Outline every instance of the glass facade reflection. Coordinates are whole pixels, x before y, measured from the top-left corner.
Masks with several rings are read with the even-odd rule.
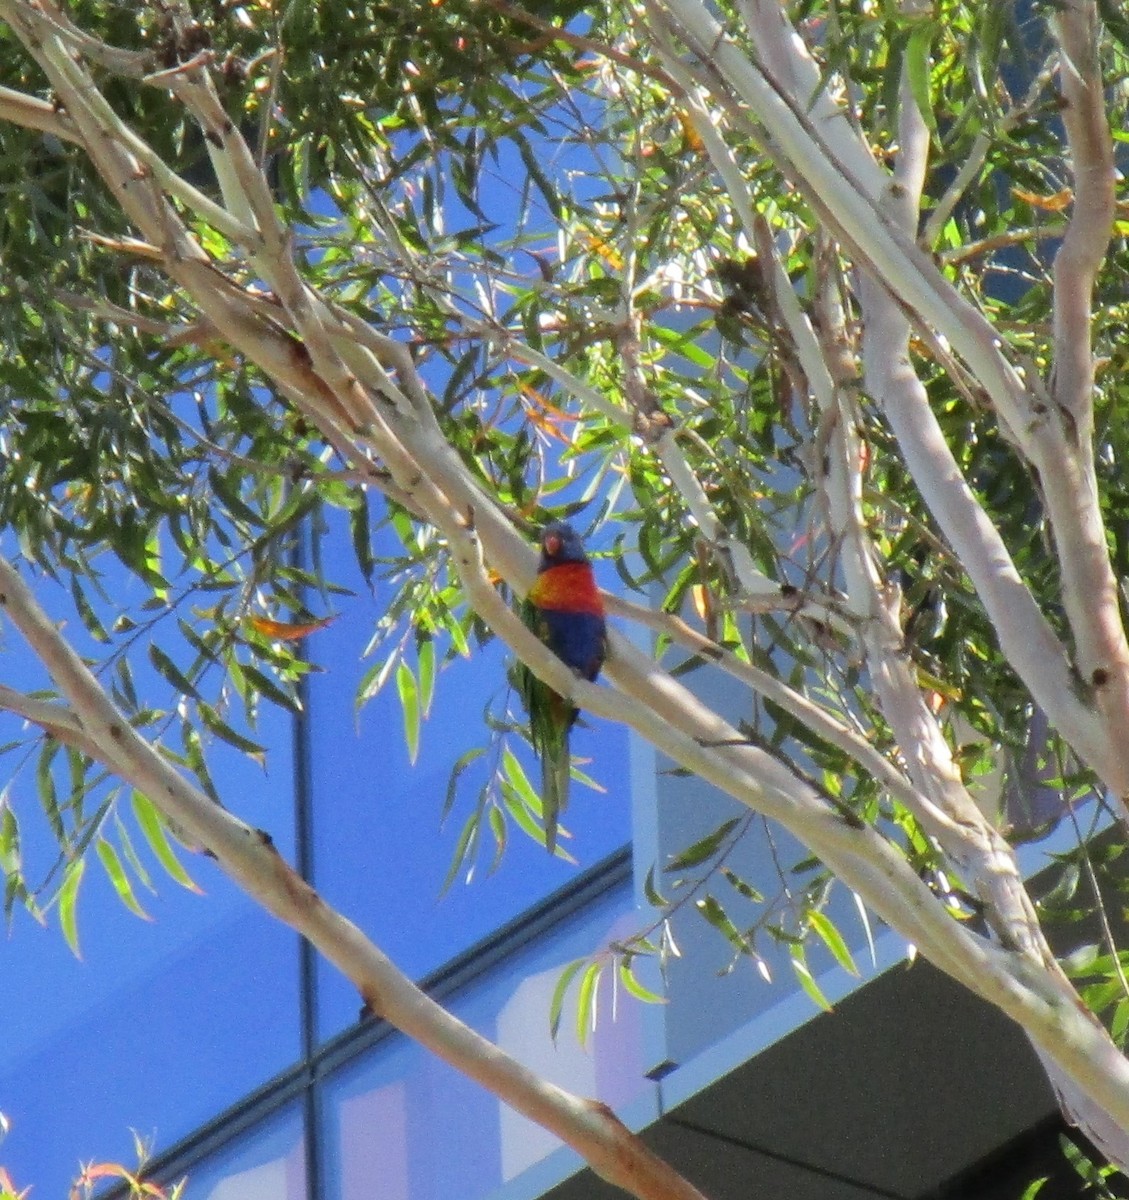
[[[205,1159],[187,1172],[188,1194],[195,1200],[307,1200],[307,1180],[306,1143],[300,1106],[293,1105],[271,1118],[227,1148]]]
[[[12,936],[0,950],[0,985],[9,998],[0,1045],[0,1111],[12,1122],[0,1158],[16,1186],[34,1185],[38,1195],[66,1195],[82,1164],[113,1161],[134,1169],[134,1131],[149,1147],[159,1180],[189,1177],[189,1200],[340,1195],[485,1195],[542,1162],[556,1147],[551,1139],[429,1056],[359,1019],[360,1001],[349,982],[301,950],[298,937],[252,905],[207,859],[181,854],[205,896],[188,893],[154,870],[159,895],[142,897],[150,923],[129,915],[95,865],[88,871],[78,910],[83,959],[75,960],[54,922],[45,930],[18,913]],[[605,792],[576,786],[567,817],[575,863],[554,860],[516,829],[495,871],[488,845],[470,882],[465,871],[445,893],[444,882],[471,796],[459,796],[448,825],[439,824],[451,770],[459,755],[488,736],[481,713],[507,687],[505,654],[492,645],[443,669],[417,763],[408,762],[398,697],[391,687],[357,713],[354,694],[364,648],[381,613],[379,600],[360,587],[347,615],[311,641],[310,654],[323,671],[313,677],[302,723],[275,713],[257,733],[270,748],[268,774],[220,747],[212,772],[237,815],[268,832],[286,859],[302,864],[325,898],[353,919],[412,977],[432,980],[460,1015],[522,1059],[561,1083],[614,1104],[633,1098],[642,1081],[639,1023],[630,1006],[600,995],[601,1021],[588,1046],[548,1040],[547,1007],[561,966],[596,951],[632,919],[634,900],[624,848],[631,836],[628,740],[621,728],[594,722],[576,727],[576,748]],[[17,799],[26,846],[34,850],[35,795]],[[46,827],[40,830],[43,855],[56,852]]]
[[[398,1039],[392,1047],[379,1046],[327,1080],[322,1104],[329,1171],[326,1196],[332,1200],[366,1200],[373,1195],[395,1200],[458,1196],[469,1200],[489,1196],[558,1150],[558,1140],[422,1049]],[[563,930],[537,941],[449,1004],[455,1014],[542,1076],[579,1094],[597,1098],[618,1109],[638,1099],[649,1085],[642,1072],[643,1044],[640,1008],[628,1003],[604,1014],[584,1047],[567,1027],[554,1045],[546,1023],[552,992],[564,966],[574,958],[605,948],[635,919],[632,889],[624,883],[568,923]],[[611,1008],[610,980],[600,1002]]]
[[[73,1077],[73,1103],[58,1094],[57,1059],[41,1064],[42,1096],[29,1079],[11,1075],[9,1085],[23,1103],[19,1119],[41,1118],[44,1149],[67,1121],[70,1144],[113,1136],[127,1099],[96,1080],[114,1054],[128,1067],[122,1077],[142,1087],[149,1109],[202,1128],[160,1162],[157,1178],[169,1184],[187,1176],[189,1200],[298,1200],[306,1196],[344,1200],[489,1197],[551,1160],[550,1178],[561,1179],[575,1168],[574,1157],[562,1153],[556,1139],[428,1052],[372,1021],[277,1078],[215,1120],[206,1105],[229,1098],[230,1088],[255,1076],[218,1053],[223,1036],[191,1046],[193,1029],[149,1055],[138,1048],[137,1029],[146,1027],[135,1012],[132,1027],[101,1047],[92,1028],[81,1035],[98,1049]],[[547,905],[541,929],[483,973],[476,973],[472,953],[461,965],[472,978],[444,999],[455,1014],[547,1079],[624,1112],[639,1104],[653,1117],[653,1085],[645,1077],[645,1009],[613,994],[612,972],[601,983],[597,1001],[599,1020],[582,1045],[570,1020],[553,1043],[546,1014],[561,970],[573,959],[601,952],[636,928],[635,900],[623,858],[606,866],[609,882],[577,907],[562,897],[563,918],[555,921]],[[223,1086],[191,1097],[176,1085],[172,1067],[194,1050],[202,1056],[201,1070]],[[45,1161],[0,1158],[14,1176],[27,1177],[35,1167],[48,1183],[65,1175],[43,1170],[54,1152],[43,1149]],[[148,1063],[148,1077],[127,1069],[132,1062]],[[264,1027],[273,1037],[280,1030],[269,1020]],[[155,993],[149,1002],[165,1002],[166,993]]]
[[[0,1161],[20,1188],[34,1183],[37,1196],[66,1196],[83,1163],[109,1161],[135,1167],[134,1134],[157,1150],[174,1144],[292,1064],[299,1053],[298,939],[230,884],[210,860],[181,854],[202,895],[182,890],[149,858],[147,865],[157,894],[139,891],[139,898],[151,919],[145,923],[127,912],[96,863],[89,864],[79,897],[77,922],[82,959],[76,959],[63,940],[55,913],[45,929],[17,910],[10,933],[0,945],[0,989],[5,997],[0,1045],[0,1108],[12,1126],[0,1145]],[[288,788],[289,720],[276,720],[272,729],[278,746],[270,778],[236,758],[225,768],[248,820],[271,830],[283,854],[293,854],[293,808]],[[56,850],[47,829],[36,827],[37,797],[20,792],[15,784],[29,878],[35,879]],[[139,854],[148,851],[138,836]]]
[[[162,1146],[175,1142],[288,1065],[297,1052],[296,1001],[274,982],[289,979],[297,943],[290,932],[248,909],[215,927],[207,940],[188,945],[150,971],[134,973],[126,987],[108,996],[35,1051],[12,1064],[0,1078],[0,1096],[13,1130],[0,1148],[0,1159],[18,1181],[35,1182],[40,1193],[66,1195],[80,1163],[96,1157],[132,1165],[132,1130]]]

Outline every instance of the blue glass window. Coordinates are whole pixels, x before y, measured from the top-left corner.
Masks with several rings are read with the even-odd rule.
[[[187,1172],[188,1185],[187,1194],[192,1200],[305,1200],[308,1194],[305,1143],[300,1105],[292,1105],[262,1122],[231,1145],[205,1159]]]
[[[560,1149],[558,1140],[427,1051],[394,1036],[330,1078],[322,1094],[328,1200],[420,1200],[483,1197],[533,1168],[555,1183],[575,1169],[578,1159]],[[450,1003],[455,1014],[545,1077],[582,1095],[601,1099],[625,1115],[637,1108],[636,1124],[654,1116],[654,1087],[646,1078],[646,1010],[626,996],[615,997],[611,970],[600,985],[596,1028],[581,1047],[567,1019],[555,1045],[548,1031],[550,998],[564,966],[575,958],[593,954],[636,927],[637,916],[630,885],[624,884],[528,947]]]
[[[44,929],[19,910],[0,954],[0,989],[6,997],[3,1037],[0,1041],[0,1107],[13,1126],[0,1147],[0,1158],[19,1187],[34,1184],[38,1195],[66,1195],[83,1162],[111,1161],[134,1166],[133,1129],[159,1152],[239,1100],[295,1061],[299,1054],[298,938],[229,883],[211,860],[181,852],[181,859],[205,895],[186,893],[147,858],[157,896],[137,885],[137,896],[153,920],[145,922],[127,912],[91,853],[79,897],[77,917],[82,959],[76,960],[62,938],[55,913]],[[232,802],[246,819],[271,831],[283,854],[293,854],[293,807],[289,778],[288,719],[273,730],[281,746],[268,777],[242,759],[224,767]],[[20,777],[10,796],[20,821],[33,882],[57,852],[32,788]],[[148,855],[143,838],[136,836],[138,853]]]

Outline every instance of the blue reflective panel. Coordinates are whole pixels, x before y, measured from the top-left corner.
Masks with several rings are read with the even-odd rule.
[[[569,1153],[545,1160],[561,1147],[557,1139],[427,1052],[397,1035],[327,1081],[323,1096],[328,1200],[442,1200],[485,1196],[534,1167],[542,1172],[531,1195],[575,1170],[576,1160]],[[570,1013],[555,1046],[549,1036],[548,1017],[551,996],[563,967],[574,958],[594,953],[638,927],[630,886],[621,886],[570,921],[561,932],[544,937],[458,997],[451,1006],[458,1016],[548,1079],[579,1094],[605,1101],[636,1126],[653,1117],[653,1086],[644,1076],[646,1011],[622,992],[614,999],[611,971],[599,986],[597,1026],[582,1047],[576,1038]]]
[[[237,1138],[233,1143],[187,1170],[186,1200],[306,1200],[307,1192],[305,1149],[301,1109],[293,1104]]]
[[[54,911],[45,930],[18,911],[11,935],[0,943],[0,989],[5,999],[0,1051],[0,1109],[12,1122],[11,1134],[0,1145],[0,1159],[20,1187],[35,1183],[37,1196],[66,1195],[81,1162],[114,1161],[134,1167],[132,1129],[161,1150],[292,1063],[299,1053],[296,935],[265,914],[224,878],[213,861],[181,851],[180,858],[205,894],[189,894],[165,875],[138,834],[133,838],[158,894],[135,884],[137,896],[153,920],[147,923],[126,912],[92,852],[78,900],[78,928],[83,959],[76,961],[64,942]],[[292,856],[292,805],[285,749],[265,782],[262,772],[234,754],[216,777],[241,815],[272,832],[283,855]],[[34,792],[20,780],[11,793],[37,877],[49,847]],[[274,734],[284,734],[289,721],[280,720]]]
[[[465,751],[491,743],[483,710],[505,708],[508,652],[496,641],[440,671],[431,716],[423,722],[418,763],[409,762],[399,697],[393,680],[357,714],[355,702],[356,685],[370,662],[361,658],[388,601],[382,590],[374,599],[361,584],[355,597],[343,601],[344,617],[311,639],[311,656],[325,671],[312,677],[310,703],[315,882],[323,896],[361,926],[401,968],[417,979],[441,966],[630,840],[627,732],[623,727],[588,717],[573,732],[573,754],[588,761],[582,768],[606,790],[598,792],[575,780],[563,825],[573,836],[561,838],[577,865],[554,859],[511,823],[504,857],[493,871],[494,840],[484,820],[473,879],[467,886],[465,869],[445,895],[442,888],[464,825],[475,808],[481,788],[499,761],[499,747],[490,750],[464,775],[451,815],[441,827],[440,820],[453,766]],[[322,966],[319,978],[319,1031],[326,1038],[356,1022],[359,1006],[356,992],[333,969]],[[329,541],[322,556],[352,554],[339,538]],[[540,787],[537,765],[524,759],[534,788]]]

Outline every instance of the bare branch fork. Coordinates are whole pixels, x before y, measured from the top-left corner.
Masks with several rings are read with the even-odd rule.
[[[849,476],[859,457],[850,445],[851,414],[844,412],[835,429],[844,445],[827,485],[839,487],[828,508],[844,522],[852,595],[871,595],[871,606],[881,619],[864,626],[869,661],[884,710],[909,761],[914,783],[932,803],[910,807],[952,860],[981,886],[990,922],[1004,940],[1022,946],[1030,958],[1066,983],[1045,941],[1010,848],[981,815],[965,789],[934,716],[924,704],[900,644],[899,631],[867,565],[872,553]],[[1072,71],[1067,82],[1067,126],[1076,155],[1088,154],[1090,184],[1078,199],[1076,212],[1090,210],[1090,220],[1056,260],[1056,313],[1065,306],[1070,315],[1070,369],[1051,386],[1074,387],[1070,402],[1088,432],[1076,462],[1090,480],[1091,514],[1097,514],[1089,419],[1092,385],[1089,294],[1106,245],[1112,215],[1111,166],[1095,47],[1096,14],[1071,9],[1060,18],[1073,47],[1067,57],[1084,61],[1089,70],[1085,81]],[[930,412],[924,389],[909,363],[910,321],[883,281],[867,272],[862,287],[864,377],[870,393],[878,398],[942,527],[966,534],[962,543],[953,537],[966,564],[976,564],[982,535],[988,546],[999,541],[970,495],[956,492],[953,515],[935,491],[935,480],[960,477]],[[899,111],[898,150],[891,184],[875,198],[888,220],[911,236],[917,222],[931,139],[923,117],[904,77]],[[1124,1128],[1071,1081],[1062,1081],[1060,1067],[1041,1054],[1068,1112],[1113,1161],[1129,1162],[1129,1139]],[[788,69],[787,46],[772,36],[782,28],[780,21],[749,22],[764,58],[789,80],[800,72]],[[1043,629],[1044,654],[1055,640],[1039,617],[1030,616],[1026,630]],[[841,357],[850,339],[843,335],[831,340],[827,361]],[[1075,607],[1074,629],[1091,629],[1091,615]],[[844,363],[835,376],[848,381],[858,374],[853,364]],[[826,312],[820,327],[833,330],[842,320]],[[1111,579],[1102,534],[1102,564]],[[1005,646],[1016,640],[1001,628]],[[1072,546],[1063,558],[1075,557],[1079,549]],[[1076,486],[1076,476],[1069,473],[1068,488]],[[1120,630],[1115,598],[1111,608]],[[1001,616],[1014,617],[1009,605]]]
[[[944,337],[995,405],[1003,423],[1038,473],[1060,556],[1074,596],[1064,597],[1074,642],[1073,655],[1060,646],[1015,570],[1001,540],[962,479],[925,402],[924,390],[906,406],[884,406],[915,479],[950,543],[956,548],[993,620],[1008,656],[1054,724],[1118,797],[1129,793],[1129,753],[1120,731],[1129,726],[1129,649],[1117,610],[1116,585],[1108,556],[1088,447],[1080,451],[1080,431],[1088,444],[1090,403],[1089,292],[1112,223],[1112,176],[1096,53],[1097,16],[1094,3],[1066,4],[1056,22],[1064,47],[1063,83],[1068,133],[1080,190],[1064,259],[1056,270],[1056,310],[1063,361],[1075,364],[1053,388],[1072,388],[1072,397],[1048,405],[1036,380],[1025,381],[1005,357],[997,332],[948,282],[881,203],[895,185],[851,125],[775,0],[749,0],[747,33],[760,50],[751,61],[699,0],[653,0],[647,17],[658,44],[664,31],[692,49],[698,60],[689,69],[733,128],[756,137],[848,244],[867,275],[893,294],[921,325]]]

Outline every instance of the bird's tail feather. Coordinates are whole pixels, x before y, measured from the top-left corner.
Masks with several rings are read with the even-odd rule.
[[[569,732],[566,725],[553,740],[553,745],[545,747],[541,756],[542,772],[542,795],[543,817],[546,839],[546,846],[550,854],[555,853],[560,816],[567,806],[571,771],[571,761]]]

